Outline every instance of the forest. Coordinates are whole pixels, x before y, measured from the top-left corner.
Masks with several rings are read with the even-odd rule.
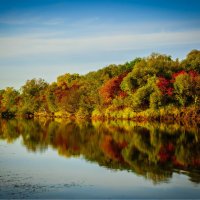
[[[135,58],[134,60],[118,65],[112,64],[97,71],[90,72],[84,75],[67,73],[58,77],[56,82],[48,83],[42,79],[37,79],[27,80],[25,84],[18,90],[12,87],[8,87],[0,90],[0,112],[2,117],[24,116],[25,117],[62,117],[76,119],[95,119],[99,120],[114,119],[124,119],[142,121],[149,120],[183,120],[200,121],[200,50],[193,50],[187,54],[186,58],[182,60],[174,59],[170,56],[161,54],[153,53],[149,56],[144,58]]]

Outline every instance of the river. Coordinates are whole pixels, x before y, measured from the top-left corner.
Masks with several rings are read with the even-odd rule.
[[[127,121],[91,122],[75,122],[68,120],[33,120],[13,119],[11,120],[0,120],[0,198],[16,198],[20,199],[37,198],[51,199],[60,198],[87,198],[85,199],[106,198],[123,199],[132,198],[171,199],[200,198],[200,129],[196,124],[190,125],[151,123],[139,123]]]

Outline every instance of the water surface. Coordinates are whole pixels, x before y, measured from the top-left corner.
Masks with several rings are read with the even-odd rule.
[[[198,125],[183,126],[175,124],[156,124],[113,121],[109,122],[92,122],[94,123],[82,122],[77,123],[70,121],[15,120],[0,120],[0,198],[117,198],[121,199],[130,198],[200,198],[200,135]]]

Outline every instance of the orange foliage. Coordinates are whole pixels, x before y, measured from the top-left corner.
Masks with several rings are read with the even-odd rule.
[[[122,148],[123,148],[127,145],[123,143],[124,144],[119,144],[115,143],[115,142],[112,138],[112,137],[108,135],[106,136],[105,136],[101,145],[101,147],[106,156],[107,156],[113,160],[119,161],[123,161],[123,156],[122,158],[121,152]]]
[[[110,103],[113,98],[118,95],[123,96],[125,96],[125,92],[124,94],[120,88],[120,85],[123,79],[127,74],[128,73],[124,73],[120,75],[112,78],[112,79],[109,80],[100,88],[99,93],[105,103]]]
[[[69,96],[70,94],[70,92],[74,91],[80,88],[80,85],[76,84],[73,85],[69,88],[65,82],[64,82],[59,85],[61,86],[58,86],[54,92],[56,98],[58,102],[59,103],[63,101],[64,100],[65,102],[65,98]]]

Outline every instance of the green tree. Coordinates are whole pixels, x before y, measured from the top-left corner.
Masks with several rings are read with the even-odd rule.
[[[192,76],[188,73],[184,73],[179,75],[175,78],[174,86],[176,98],[182,107],[183,106],[189,105],[191,104],[195,104],[195,105],[199,104],[200,92],[200,76],[198,75],[194,77]]]
[[[2,112],[4,110],[2,102],[3,98],[3,93],[6,91],[4,90],[0,90],[0,112]]]
[[[56,103],[56,96],[55,92],[57,87],[57,83],[53,82],[55,83],[50,84],[47,89],[45,93],[47,105],[48,107],[48,109],[50,112],[54,112],[58,111],[58,107]]]
[[[45,111],[47,109],[45,97],[45,90],[47,89],[48,85],[43,79],[31,79],[33,80],[28,80],[25,85],[21,87],[21,93],[23,104],[23,108],[22,106],[21,111],[25,112],[29,111],[30,112],[36,112],[40,110]]]
[[[154,91],[156,79],[156,77],[151,77],[150,79],[149,77],[147,84],[139,88],[133,95],[133,106],[135,109],[139,109],[144,110],[148,108],[149,108],[150,104],[150,96]]]
[[[2,101],[1,99],[3,109],[5,110],[3,111],[8,111],[16,113],[15,112],[17,111],[20,99],[19,94],[19,92],[12,87],[7,87],[2,94]]]
[[[181,63],[182,68],[188,70],[186,71],[193,70],[194,70],[200,73],[200,50],[193,50],[187,55],[186,59],[184,59]]]
[[[62,75],[57,78],[57,85],[59,86],[63,84],[64,83],[68,84],[67,85],[67,87],[71,87],[76,84],[78,84],[79,81],[81,77],[79,74],[73,74],[67,73],[63,75]]]

